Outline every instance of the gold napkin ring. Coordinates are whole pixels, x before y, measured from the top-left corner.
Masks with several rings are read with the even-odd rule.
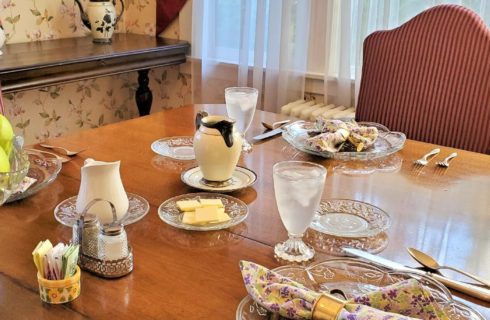
[[[312,318],[314,320],[336,320],[338,315],[345,305],[345,301],[339,299],[333,296],[329,295],[322,295],[317,301],[313,307]]]

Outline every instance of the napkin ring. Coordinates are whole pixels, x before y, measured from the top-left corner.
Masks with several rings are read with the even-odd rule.
[[[345,305],[345,301],[342,300],[330,295],[321,295],[319,299],[316,302],[313,308],[312,317],[313,320],[336,320],[338,315]]]

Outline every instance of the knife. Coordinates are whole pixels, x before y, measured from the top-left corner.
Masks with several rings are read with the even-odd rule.
[[[262,134],[256,135],[258,136],[253,137],[254,140],[263,140],[274,136],[282,133],[283,130],[282,127],[280,127],[266,132]]]
[[[364,251],[352,248],[344,248],[343,251],[353,256],[359,257],[392,270],[415,273],[415,274],[428,276],[440,282],[446,286],[455,290],[477,298],[490,303],[490,290],[484,288],[469,284],[447,278],[438,274],[423,271],[418,269],[407,267],[399,263],[377,256],[371,254]]]

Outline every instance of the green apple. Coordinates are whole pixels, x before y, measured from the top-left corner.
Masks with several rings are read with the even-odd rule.
[[[4,148],[0,148],[0,172],[10,172],[10,165],[9,158],[3,149]]]
[[[14,134],[13,129],[8,119],[4,116],[0,114],[0,147],[4,150],[6,155],[8,159],[9,157],[13,147],[13,142]]]

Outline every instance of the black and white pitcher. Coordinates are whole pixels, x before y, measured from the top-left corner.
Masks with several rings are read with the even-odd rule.
[[[124,4],[123,0],[120,0],[122,7],[119,17],[116,13],[115,5],[116,1],[114,0],[90,0],[85,11],[84,10],[80,0],[75,0],[80,10],[83,24],[92,31],[93,41],[97,43],[110,43],[114,31],[117,23],[124,12]]]

